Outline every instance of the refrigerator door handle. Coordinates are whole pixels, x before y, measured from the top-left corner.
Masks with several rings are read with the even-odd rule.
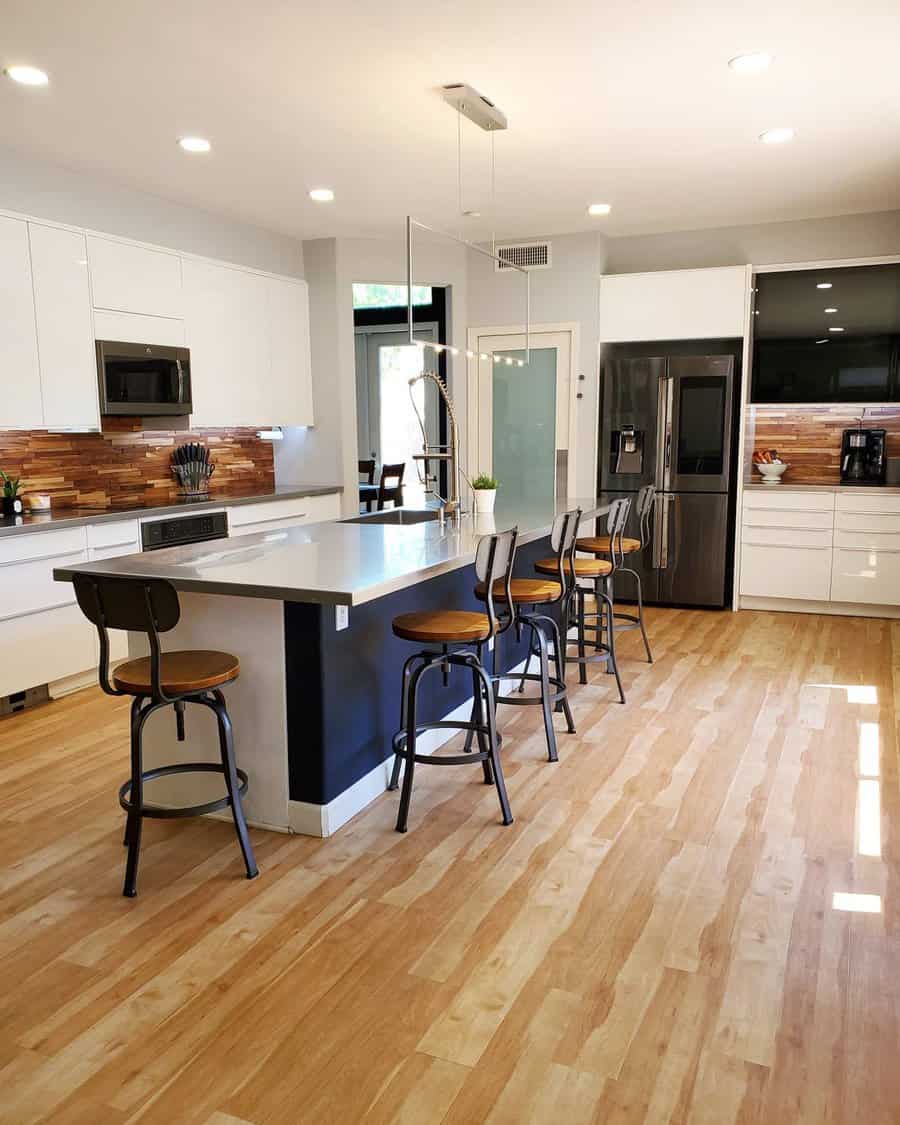
[[[666,466],[669,452],[666,439],[668,421],[667,408],[669,376],[665,374],[660,376],[658,383],[656,468],[654,484],[657,492],[662,492],[665,487],[665,481],[668,474]]]
[[[654,498],[653,521],[652,550],[651,564],[653,569],[660,569],[660,546],[662,539],[664,497],[658,492]]]
[[[671,487],[671,462],[673,431],[674,385],[674,378],[668,374],[665,381],[666,387],[665,410],[665,436],[663,470],[663,490],[668,491]]]
[[[661,503],[661,511],[660,532],[658,541],[659,569],[668,569],[668,543],[669,539],[668,516],[669,504],[672,498],[670,495],[664,495],[660,497]]]

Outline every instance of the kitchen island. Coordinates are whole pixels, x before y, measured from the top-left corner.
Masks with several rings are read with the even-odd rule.
[[[66,582],[76,573],[166,579],[180,592],[182,618],[174,630],[163,637],[163,649],[208,648],[231,651],[241,659],[241,677],[226,690],[234,725],[238,763],[250,774],[250,788],[244,805],[249,820],[260,827],[328,836],[387,788],[392,736],[399,723],[401,667],[415,647],[392,636],[391,621],[398,614],[415,610],[480,608],[474,596],[472,563],[481,536],[517,526],[520,532],[516,574],[532,576],[534,560],[550,553],[548,537],[556,513],[577,507],[592,510],[595,500],[560,499],[543,503],[499,504],[494,516],[465,516],[441,525],[432,513],[421,522],[384,523],[380,520],[417,518],[383,512],[353,520],[299,526],[56,569],[55,578]],[[446,686],[431,677],[422,687],[422,714],[428,718],[468,717],[472,681],[455,673]],[[170,713],[163,711],[152,717],[145,732],[145,767],[151,767],[183,757]],[[210,798],[209,777],[160,778],[148,784],[147,797],[159,803],[197,803]],[[214,723],[203,708],[188,709],[188,737],[194,759],[216,761],[218,753]],[[528,653],[511,631],[503,636],[499,665],[504,672],[519,665]],[[143,655],[137,636],[131,640],[131,655]]]

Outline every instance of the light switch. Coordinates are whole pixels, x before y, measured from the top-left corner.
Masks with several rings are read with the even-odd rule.
[[[349,626],[349,607],[345,605],[337,605],[335,608],[335,626],[337,632],[345,629]]]

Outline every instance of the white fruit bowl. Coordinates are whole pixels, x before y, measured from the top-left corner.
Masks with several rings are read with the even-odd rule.
[[[789,467],[789,464],[784,462],[774,462],[772,463],[756,463],[755,467],[759,471],[763,478],[764,483],[771,485],[776,485],[781,483],[781,477]]]

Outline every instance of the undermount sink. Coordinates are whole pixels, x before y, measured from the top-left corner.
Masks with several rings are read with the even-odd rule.
[[[341,521],[346,523],[400,525],[412,525],[439,520],[439,511],[433,509],[419,510],[413,509],[397,508],[353,517]]]

